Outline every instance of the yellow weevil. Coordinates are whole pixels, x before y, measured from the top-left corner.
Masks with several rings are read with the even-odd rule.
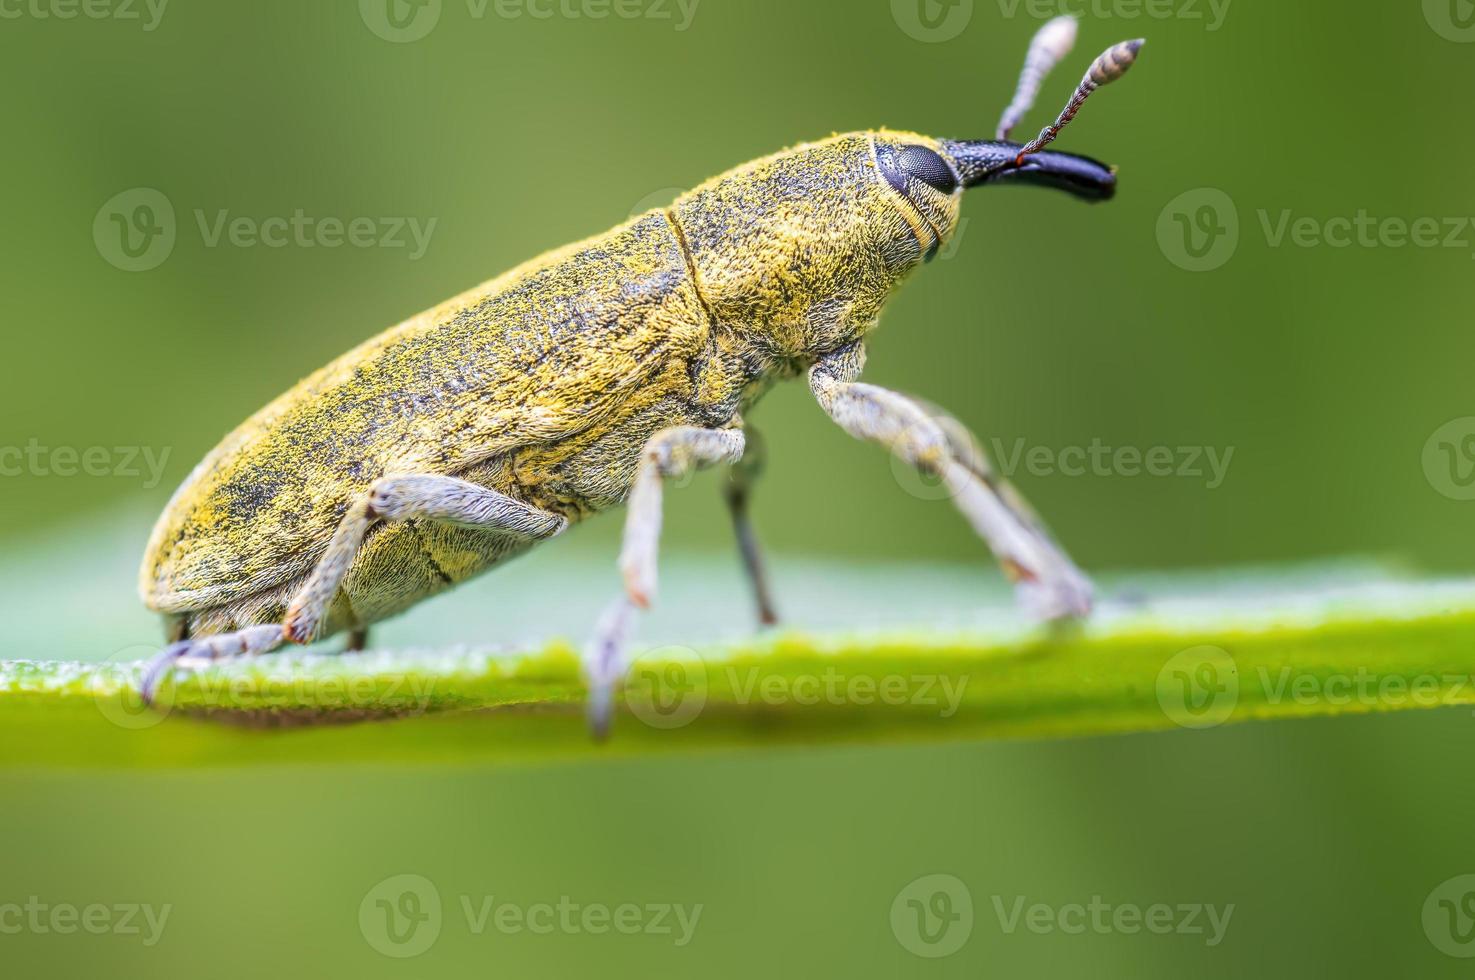
[[[602,620],[584,658],[591,719],[601,734],[609,723],[613,687],[621,675],[631,612],[654,599],[663,481],[715,463],[732,466],[728,498],[762,619],[774,618],[745,504],[761,455],[742,414],[777,381],[804,375],[823,409],[852,436],[881,443],[907,462],[936,476],[1009,574],[1028,609],[1044,620],[1086,615],[1092,602],[1091,585],[988,463],[960,425],[931,406],[859,381],[867,336],[896,286],[954,234],[963,189],[989,184],[1041,183],[1093,201],[1113,196],[1114,172],[1092,159],[1042,150],[1093,89],[1125,73],[1142,42],[1120,44],[1097,59],[1058,121],[1025,146],[1005,139],[1049,71],[1074,43],[1075,21],[1061,17],[1039,32],[995,141],[954,141],[889,130],[840,135],[749,163],[605,234],[545,255],[381,334],[304,380],[234,431],[188,477],[156,524],[141,571],[141,595],[148,606],[166,616],[170,645],[146,670],[141,687],[150,701],[170,671],[350,632],[350,649],[363,648],[367,627],[561,533],[572,523],[624,503],[628,508],[620,565],[626,592]]]

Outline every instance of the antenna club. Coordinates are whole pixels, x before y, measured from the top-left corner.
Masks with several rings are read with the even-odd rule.
[[[1139,52],[1145,43],[1145,39],[1140,38],[1122,42],[1108,49],[1093,63],[1086,76],[1085,82],[1090,82],[1095,88],[1120,79],[1135,62]]]

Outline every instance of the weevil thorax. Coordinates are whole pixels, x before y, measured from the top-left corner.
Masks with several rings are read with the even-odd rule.
[[[910,133],[885,131],[841,135],[781,152],[721,175],[677,200],[672,213],[689,249],[699,290],[717,322],[787,359],[820,355],[854,341],[874,326],[890,294],[908,274],[938,253],[957,227],[961,191],[954,171],[941,154],[939,141]]]

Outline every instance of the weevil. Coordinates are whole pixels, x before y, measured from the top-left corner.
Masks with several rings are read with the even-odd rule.
[[[1007,141],[1008,131],[1030,106],[1041,80],[1074,43],[1075,22],[1066,17],[1047,24],[1031,47],[1016,95],[993,140],[947,140],[890,130],[849,133],[798,146],[735,169],[602,235],[549,253],[388,330],[314,373],[241,425],[204,459],[176,492],[154,529],[139,576],[143,601],[165,617],[169,645],[144,671],[142,693],[150,701],[170,671],[349,633],[349,649],[362,649],[371,625],[525,552],[595,514],[625,505],[621,595],[596,627],[583,659],[593,725],[606,730],[634,613],[655,600],[663,483],[700,467],[729,466],[726,496],[761,620],[775,618],[746,504],[762,460],[758,439],[744,417],[776,382],[805,377],[819,405],[851,436],[879,443],[940,482],[1004,567],[1027,611],[1046,621],[1087,615],[1093,588],[1018,495],[995,472],[962,425],[931,405],[860,381],[867,339],[895,288],[955,234],[966,188],[1036,183],[1096,202],[1114,195],[1116,172],[1094,159],[1044,149],[1094,89],[1127,71],[1142,42],[1119,44],[1096,60],[1057,122],[1028,145]]]

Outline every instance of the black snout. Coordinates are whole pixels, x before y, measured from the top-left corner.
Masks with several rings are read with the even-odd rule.
[[[1057,188],[1089,202],[1109,200],[1116,191],[1116,176],[1111,167],[1088,157],[1046,150],[1019,159],[1022,145],[1004,141],[963,141],[945,143],[943,147],[957,169],[964,186],[969,188],[987,184],[1021,183]]]

